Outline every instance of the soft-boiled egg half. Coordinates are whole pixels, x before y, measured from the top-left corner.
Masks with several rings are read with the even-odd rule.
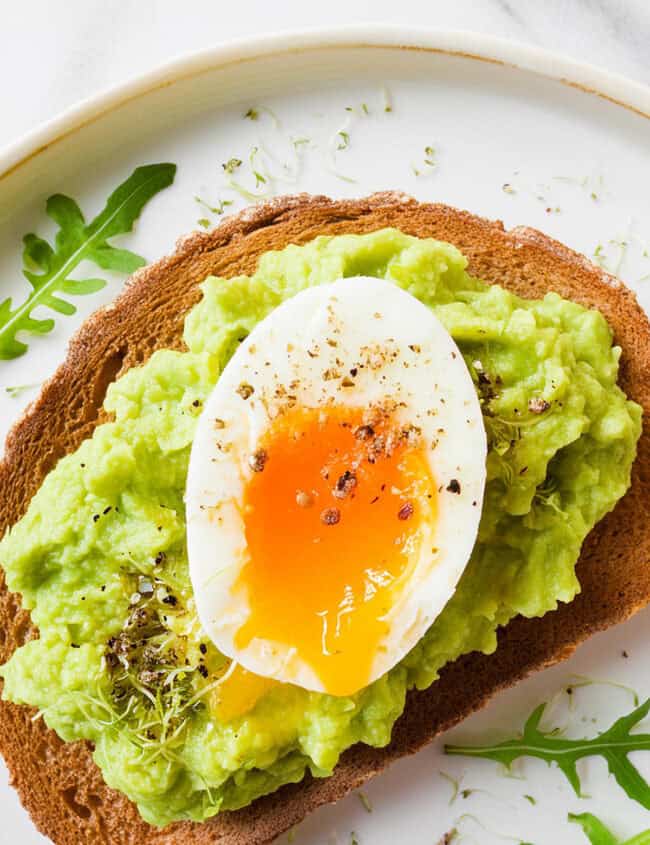
[[[357,276],[306,290],[280,305],[249,334],[225,368],[200,417],[191,454],[186,494],[188,549],[191,579],[202,626],[221,652],[251,673],[334,695],[350,695],[388,671],[418,642],[453,594],[476,540],[485,482],[486,438],[477,393],[462,357],[450,335],[427,307],[391,282]]]

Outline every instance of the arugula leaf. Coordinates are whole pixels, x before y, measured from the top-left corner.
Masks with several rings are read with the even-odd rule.
[[[0,303],[0,359],[9,360],[23,355],[28,349],[27,344],[17,339],[16,335],[20,330],[43,335],[52,331],[56,322],[51,318],[36,318],[31,315],[37,306],[44,306],[62,315],[73,315],[77,309],[68,300],[54,294],[61,293],[71,296],[87,295],[99,291],[107,284],[102,278],[71,279],[70,274],[84,260],[91,261],[103,270],[131,273],[146,263],[144,258],[128,250],[114,247],[107,241],[114,236],[130,232],[146,204],[153,196],[173,182],[176,170],[175,164],[162,163],[139,167],[109,196],[104,209],[88,224],[77,203],[63,194],[55,194],[46,201],[46,212],[59,228],[53,246],[35,234],[29,233],[23,239],[23,273],[32,289],[26,300],[14,309],[10,296]]]
[[[602,822],[597,817],[590,813],[577,814],[568,814],[569,821],[574,822],[580,825],[587,836],[591,845],[650,845],[650,830],[647,830],[629,839],[624,842],[620,842]]]
[[[628,796],[650,810],[650,786],[627,757],[632,751],[650,750],[650,734],[632,734],[631,730],[646,717],[650,709],[650,698],[629,714],[620,718],[607,730],[592,739],[573,740],[557,738],[554,731],[546,732],[540,731],[539,725],[547,704],[543,703],[536,708],[526,722],[521,738],[508,740],[496,745],[479,747],[445,746],[446,754],[478,757],[495,760],[510,768],[515,759],[524,756],[533,756],[550,763],[554,762],[567,778],[577,795],[581,797],[581,785],[576,766],[579,759],[596,755],[601,756],[606,760],[610,772]]]
[[[584,813],[579,815],[569,814],[568,817],[569,821],[577,823],[582,827],[589,840],[592,845],[619,845],[618,841],[615,836],[611,833],[599,819],[590,813]]]

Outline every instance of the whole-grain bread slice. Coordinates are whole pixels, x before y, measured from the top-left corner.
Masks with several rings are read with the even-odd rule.
[[[468,257],[470,271],[488,282],[500,284],[525,297],[540,297],[549,290],[604,313],[623,351],[619,382],[628,395],[650,411],[650,325],[633,294],[617,280],[574,252],[537,231],[523,227],[507,232],[501,225],[440,204],[421,204],[400,194],[384,193],[353,201],[303,195],[279,199],[229,218],[212,232],[194,234],[180,242],[174,254],[138,272],[115,303],[91,316],[71,342],[67,359],[8,437],[4,461],[0,467],[0,531],[19,519],[43,479],[60,457],[73,451],[105,417],[101,408],[107,385],[128,368],[143,363],[156,348],[182,348],[183,317],[200,297],[199,284],[208,274],[227,276],[252,272],[262,252],[308,241],[320,234],[365,233],[391,225],[419,237],[433,237],[453,243]],[[650,433],[646,419],[629,492],[587,538],[577,567],[583,591],[574,602],[538,619],[517,618],[501,631],[495,655],[471,654],[444,668],[440,679],[427,691],[409,693],[404,714],[395,726],[391,745],[380,750],[361,745],[348,750],[330,779],[305,779],[300,785],[288,786],[238,812],[225,813],[204,824],[179,823],[160,831],[144,823],[129,800],[105,786],[87,743],[63,744],[28,707],[0,704],[0,747],[22,800],[38,828],[58,844],[103,843],[126,845],[258,845],[272,840],[318,806],[341,798],[399,757],[411,753],[485,704],[492,695],[533,671],[567,658],[586,637],[625,619],[650,601]],[[4,662],[19,645],[37,635],[17,596],[8,593],[0,575],[0,662]]]

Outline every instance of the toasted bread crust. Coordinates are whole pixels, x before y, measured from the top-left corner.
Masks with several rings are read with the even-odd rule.
[[[619,384],[645,409],[645,420],[630,491],[587,538],[577,567],[583,591],[574,602],[538,619],[515,619],[501,631],[495,655],[470,654],[449,665],[429,691],[409,693],[404,714],[396,724],[391,744],[382,750],[359,745],[346,752],[332,777],[288,786],[238,812],[225,813],[204,824],[179,823],[160,831],[143,823],[134,805],[105,785],[87,743],[63,744],[29,708],[0,703],[0,746],[22,800],[38,828],[59,845],[102,842],[112,845],[263,845],[301,820],[308,811],[346,795],[400,756],[411,753],[482,706],[497,692],[532,672],[567,658],[586,637],[625,619],[650,601],[650,430],[646,421],[650,405],[650,325],[632,293],[620,282],[569,249],[534,230],[520,227],[507,233],[501,225],[440,204],[421,204],[400,194],[382,193],[360,200],[336,200],[305,195],[281,198],[228,218],[212,232],[194,234],[179,242],[176,253],[136,273],[115,303],[93,315],[72,339],[66,360],[7,438],[5,457],[0,467],[0,533],[21,517],[44,477],[60,457],[73,451],[106,418],[101,408],[107,385],[128,368],[142,363],[158,348],[182,348],[183,318],[200,297],[198,285],[208,274],[227,276],[252,272],[262,252],[308,241],[320,234],[364,233],[392,225],[419,237],[434,237],[454,243],[469,259],[470,271],[488,282],[501,284],[524,297],[540,297],[550,290],[602,312],[614,330],[616,341],[623,349]],[[0,663],[20,645],[36,634],[17,596],[8,593],[0,571]]]

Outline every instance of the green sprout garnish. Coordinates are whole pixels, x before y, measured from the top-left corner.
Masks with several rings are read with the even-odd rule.
[[[235,157],[231,157],[226,163],[222,164],[222,168],[226,174],[231,175],[243,164],[242,160]]]
[[[424,161],[422,166],[412,165],[412,171],[416,177],[429,173],[435,168],[437,164],[435,159],[436,155],[436,151],[434,147],[428,144],[424,149]]]
[[[595,678],[591,678],[581,675],[574,675],[569,686],[565,690],[568,694],[572,694],[573,690],[593,686],[605,686],[621,690],[629,694],[635,707],[639,706],[640,700],[637,691],[628,685],[618,682]]]
[[[392,98],[389,89],[385,86],[382,87],[383,103],[383,109],[385,113],[389,113],[393,111]]]
[[[35,388],[39,387],[39,383],[30,383],[32,384],[27,384],[12,386],[5,387],[5,391],[10,397],[14,398],[18,398],[24,393]]]
[[[251,107],[245,112],[244,119],[248,119],[252,121],[259,121],[261,113],[266,113],[270,117],[274,124],[276,129],[280,127],[280,121],[276,114],[267,106],[259,105],[260,106]]]
[[[204,208],[213,214],[222,215],[225,211],[226,207],[230,206],[234,203],[232,200],[224,199],[219,201],[218,205],[211,205],[199,196],[195,196],[195,201]]]
[[[613,238],[608,240],[607,245],[601,243],[594,249],[593,257],[596,263],[608,272],[618,276],[626,260],[630,244],[628,240],[621,238]],[[610,254],[613,249],[614,255]]]
[[[256,181],[255,188],[259,187],[262,184],[267,184],[267,179],[256,167],[255,163],[255,159],[259,151],[259,147],[255,146],[251,150],[249,157],[249,161],[251,169]]]
[[[373,808],[366,794],[360,790],[356,793],[360,801],[366,812],[371,813]]]
[[[454,803],[459,793],[460,784],[458,780],[447,773],[443,771],[439,771],[439,775],[449,782],[452,787],[452,794],[448,802],[450,806]]]

